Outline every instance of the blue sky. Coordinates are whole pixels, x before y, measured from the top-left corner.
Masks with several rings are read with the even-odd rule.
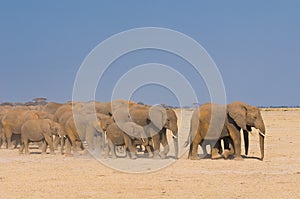
[[[0,101],[26,102],[35,97],[46,97],[51,101],[65,102],[72,98],[73,85],[77,71],[88,53],[102,41],[115,34],[129,29],[149,26],[169,28],[183,33],[193,38],[205,48],[217,65],[222,75],[227,95],[228,102],[239,100],[255,105],[300,105],[299,79],[300,69],[300,1],[205,1],[96,1],[29,1],[0,1],[0,8]],[[195,76],[194,72],[185,61],[169,53],[147,50],[143,51],[131,53],[115,61],[98,87],[96,95],[96,100],[105,101],[110,100],[110,92],[115,82],[132,67],[141,64],[152,62],[162,63],[172,66],[188,79],[197,93],[200,104],[210,100],[206,86],[201,77]],[[175,96],[166,88],[148,85],[140,88],[133,95],[134,100],[152,104],[161,103],[173,105],[177,104]],[[191,101],[184,105],[191,105]]]

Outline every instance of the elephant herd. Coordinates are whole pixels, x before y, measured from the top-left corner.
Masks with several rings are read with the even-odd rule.
[[[0,106],[0,149],[3,144],[9,149],[14,149],[20,144],[19,153],[22,154],[25,148],[25,154],[30,154],[29,143],[34,142],[40,146],[42,153],[46,153],[48,145],[53,155],[60,144],[60,153],[69,156],[79,154],[79,150],[100,154],[104,158],[110,157],[117,158],[119,147],[123,147],[125,155],[135,160],[138,156],[137,152],[143,151],[144,157],[153,158],[167,158],[170,148],[166,130],[170,130],[174,148],[174,158],[178,159],[178,132],[177,115],[173,109],[160,106],[150,106],[127,100],[116,100],[109,102],[99,102],[95,101],[85,102],[70,102],[62,104],[54,102],[50,102],[42,106]],[[261,154],[260,160],[264,159],[264,147],[265,127],[259,109],[241,102],[234,102],[227,105],[220,105],[209,103],[200,106],[193,113],[191,120],[190,131],[184,146],[190,146],[188,159],[199,159],[198,145],[202,146],[203,152],[207,153],[206,148],[207,143],[211,145],[211,158],[230,157],[241,158],[241,134],[244,134],[245,152],[247,156],[249,143],[248,134],[253,127],[259,130],[259,138]],[[224,144],[220,145],[222,140]]]

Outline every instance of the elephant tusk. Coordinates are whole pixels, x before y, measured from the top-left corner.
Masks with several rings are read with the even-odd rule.
[[[172,132],[172,137],[175,139],[177,139],[177,135],[176,137]]]
[[[264,135],[260,130],[259,133],[259,134],[264,137],[265,137],[265,133]]]

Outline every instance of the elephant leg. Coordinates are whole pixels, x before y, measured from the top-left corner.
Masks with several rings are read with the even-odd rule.
[[[159,156],[160,144],[160,135],[158,134],[154,134],[156,135],[152,136],[152,140],[153,154],[154,154],[153,158],[157,159],[161,157]]]
[[[125,149],[125,150],[128,149],[130,153],[130,157],[133,159],[134,159],[138,158],[136,156],[136,148],[133,146],[132,141],[130,137],[126,135],[124,135]]]
[[[65,142],[66,150],[65,154],[68,158],[68,156],[72,156],[71,151],[71,143],[69,138],[65,138]]]
[[[17,145],[21,145],[21,134],[18,134],[16,137],[16,148],[17,146]]]
[[[26,139],[28,139],[22,136],[21,139],[21,145],[19,149],[19,154],[23,154],[24,148],[25,147],[24,142],[23,140]]]
[[[223,138],[224,144],[224,150],[223,155],[225,159],[228,159],[229,157],[234,155],[235,154],[233,141],[232,140],[230,136],[225,137]]]
[[[24,148],[24,144],[22,143],[19,149],[19,154],[23,154]]]
[[[78,155],[79,154],[78,151],[77,146],[78,148],[77,144],[76,139],[72,134],[71,136],[70,134],[69,139],[73,153],[74,154]]]
[[[108,141],[108,145],[109,149],[111,152],[112,158],[116,159],[117,158],[115,150],[115,146],[111,140],[109,138]]]
[[[93,135],[91,134],[93,133],[87,133],[86,136],[86,140],[88,147],[89,151],[94,151],[95,149],[94,139],[95,139],[97,138]]]
[[[41,147],[40,147],[42,151],[42,154],[46,154],[47,148],[47,143],[44,139],[41,144]]]
[[[29,149],[29,140],[28,139],[24,139],[23,141],[25,150],[25,154],[28,155],[30,154]]]
[[[145,149],[144,151],[144,154],[147,155],[148,158],[152,158],[153,157],[153,153],[150,145],[149,140],[148,138],[142,138],[142,140],[141,138],[142,142],[141,149],[143,145]]]
[[[45,136],[45,139],[47,143],[49,146],[50,150],[50,154],[55,155],[53,143],[52,136]]]
[[[211,153],[212,159],[218,159],[223,157],[219,154],[223,152],[222,151],[221,140],[219,139],[212,148],[212,152]]]
[[[125,147],[125,157],[126,159],[130,159],[131,157],[131,153],[127,147]],[[132,158],[135,159],[137,158]]]
[[[65,143],[66,138],[64,136],[59,139],[60,140],[61,150],[61,155],[65,154],[64,153],[64,149]]]
[[[200,135],[197,134],[194,138],[190,145],[189,155],[188,158],[194,160],[198,160],[200,159],[198,155],[198,146],[200,142],[201,144],[202,139]]]
[[[17,148],[17,147],[20,142],[20,134],[12,134],[11,140],[11,144],[13,149]]]
[[[7,148],[7,143],[5,134],[3,130],[1,131],[3,131],[1,137],[1,142],[0,149],[2,145],[5,144],[5,148]]]
[[[234,145],[235,153],[235,159],[240,160],[242,160],[241,151],[241,135],[240,133],[234,126],[230,125],[228,127],[229,133],[232,139]]]
[[[3,142],[3,135],[1,135],[0,138],[0,149],[1,149]],[[0,129],[0,131],[1,131],[1,130]]]
[[[248,155],[249,143],[249,132],[245,130],[243,130],[244,141],[245,147],[245,155],[247,156]]]
[[[154,155],[151,149],[151,146],[150,145],[146,145],[145,148],[148,154],[148,158],[153,158]]]
[[[98,136],[99,143],[99,147],[101,152],[104,151],[105,154],[105,151],[107,148],[106,144],[105,135],[103,132],[100,136]]]
[[[222,154],[225,159],[228,159],[230,155],[230,148],[229,144],[230,146],[229,140],[230,138],[225,137],[223,138],[224,146],[224,150]]]
[[[12,132],[10,128],[5,128],[5,133],[7,145],[6,148],[11,149],[11,150],[14,149],[12,145],[12,140],[11,142],[12,136]]]
[[[103,148],[104,152],[104,158],[108,158],[109,157],[109,153],[110,149],[109,148],[109,144],[105,144],[107,145],[104,145],[104,150]]]
[[[221,143],[221,139],[219,139],[216,144],[215,146],[218,150],[218,153],[221,154],[223,153],[223,149]]]
[[[164,149],[164,150],[160,152],[160,154],[161,158],[166,158],[167,155],[169,151],[169,145],[167,140],[166,131],[167,130],[162,130],[161,137],[161,144],[163,145]]]
[[[54,143],[53,141],[54,149],[57,150],[58,148],[58,146],[61,141],[60,142],[60,137],[57,135],[55,135],[54,138]]]
[[[202,147],[203,154],[203,158],[207,157],[208,155],[207,148],[206,148],[209,143],[208,144],[207,140],[203,140],[201,144],[200,142],[201,149]]]

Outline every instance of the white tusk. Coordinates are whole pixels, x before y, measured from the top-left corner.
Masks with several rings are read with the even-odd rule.
[[[259,134],[264,137],[265,137],[265,133],[264,135],[260,130],[259,133]]]
[[[178,136],[175,136],[172,132],[172,136],[175,140],[177,137]]]

